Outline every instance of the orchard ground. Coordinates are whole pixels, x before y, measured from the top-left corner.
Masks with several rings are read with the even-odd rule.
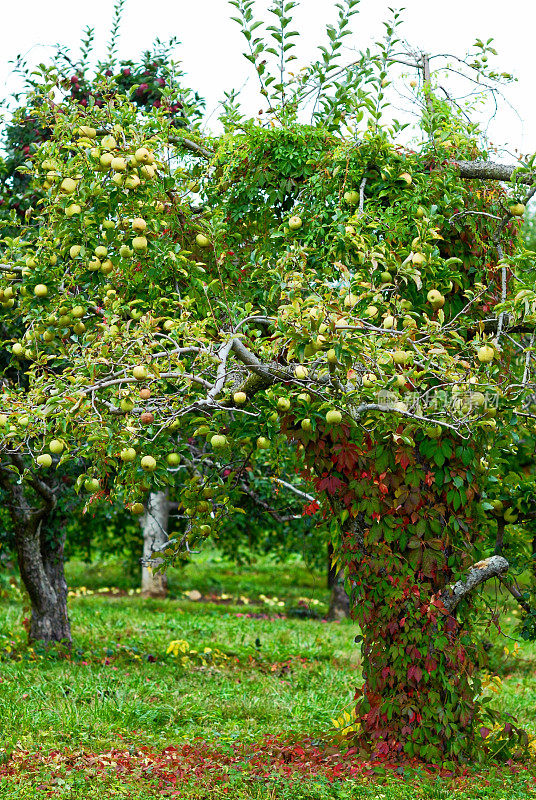
[[[26,610],[16,586],[4,579],[0,607],[0,797],[16,800],[51,797],[88,800],[99,797],[144,800],[161,797],[301,800],[321,798],[398,800],[404,798],[509,798],[536,797],[536,761],[517,765],[469,766],[465,774],[453,777],[404,768],[385,770],[345,752],[333,723],[350,708],[354,685],[361,680],[359,651],[353,640],[357,630],[352,622],[329,623],[324,620],[328,598],[324,575],[311,571],[300,561],[280,565],[263,559],[241,569],[223,560],[214,549],[200,554],[183,571],[171,570],[169,600],[140,599],[121,563],[68,564],[74,644],[69,660],[59,650],[47,654],[25,646],[21,620]],[[515,714],[531,734],[536,734],[536,644],[521,644],[515,661],[505,659],[504,647],[512,651],[515,613],[512,609],[504,635],[482,632],[493,642],[489,665],[500,678],[490,681],[490,691],[498,690],[493,701]]]

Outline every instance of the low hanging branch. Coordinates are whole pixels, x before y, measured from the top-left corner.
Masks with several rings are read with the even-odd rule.
[[[450,587],[448,587],[441,592],[439,598],[448,612],[452,613],[461,601],[480,584],[494,577],[498,577],[506,572],[509,567],[507,560],[501,556],[495,555],[477,563],[470,568],[466,577]]]

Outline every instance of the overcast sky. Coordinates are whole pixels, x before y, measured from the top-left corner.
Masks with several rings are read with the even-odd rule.
[[[493,36],[499,54],[495,62],[499,70],[513,72],[520,80],[504,91],[519,116],[505,105],[488,130],[494,142],[525,153],[536,151],[536,104],[534,100],[535,66],[533,53],[536,6],[533,0],[518,0],[512,5],[486,0],[406,0],[401,33],[411,46],[431,53],[446,52],[463,56],[477,36],[485,40]],[[207,99],[207,110],[213,110],[227,88],[244,86],[244,96],[254,114],[259,103],[255,96],[255,75],[242,55],[243,43],[238,26],[229,19],[233,10],[226,0],[126,0],[119,52],[121,58],[134,58],[151,44],[157,36],[164,40],[175,34],[182,43],[177,51],[191,86]],[[2,0],[2,27],[0,55],[0,95],[7,96],[17,84],[8,62],[20,54],[27,55],[31,64],[47,60],[55,42],[69,45],[77,54],[82,28],[88,24],[96,29],[96,57],[103,57],[113,14],[113,0],[92,0],[89,4],[70,0],[25,0],[23,4]],[[335,0],[301,0],[296,20],[300,33],[299,52],[304,60],[313,55],[316,47],[323,39],[324,25],[336,19]],[[362,0],[359,14],[353,18],[353,35],[346,39],[349,60],[351,51],[364,48],[383,35],[382,22],[390,17],[388,8],[395,5],[394,0]],[[256,0],[262,17],[262,9],[270,5],[269,0]]]

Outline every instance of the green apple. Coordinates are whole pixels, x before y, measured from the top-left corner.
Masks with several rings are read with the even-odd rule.
[[[325,418],[327,423],[331,425],[336,425],[340,424],[342,420],[342,416],[341,412],[335,409],[330,409],[326,414]]]
[[[48,289],[46,285],[42,284],[37,284],[34,289],[34,295],[39,298],[43,298],[47,296],[48,292]]]
[[[180,458],[179,454],[175,453],[171,453],[167,455],[167,464],[172,467],[177,467],[180,463]]]
[[[131,398],[125,397],[121,399],[119,404],[120,410],[126,413],[130,413],[134,407],[134,403]]]
[[[95,139],[97,135],[97,131],[94,128],[86,126],[81,126],[78,130],[78,135],[90,139]]]
[[[357,303],[359,299],[355,294],[349,293],[344,298],[344,306],[348,308],[353,308]]]
[[[308,370],[305,366],[301,365],[297,365],[294,369],[294,373],[295,377],[299,379],[303,379],[307,378],[308,374]]]
[[[146,380],[148,376],[148,372],[146,367],[142,365],[138,365],[133,368],[132,372],[133,376],[137,381],[141,381]]]
[[[227,436],[219,434],[216,434],[211,437],[210,442],[211,446],[215,449],[219,449],[224,448],[227,444]]]
[[[64,444],[61,440],[53,439],[49,445],[49,449],[52,454],[58,455],[62,453],[64,449]]]
[[[302,227],[302,221],[300,217],[296,215],[290,218],[288,224],[289,228],[293,231],[297,230]]]
[[[401,365],[405,365],[411,355],[405,351],[397,350],[392,354],[392,359],[395,364]]]
[[[40,466],[45,467],[50,467],[52,464],[52,458],[50,454],[45,454],[38,455],[36,459],[36,463]]]
[[[238,391],[233,394],[233,400],[236,405],[243,405],[247,400],[247,394],[242,391]]]
[[[131,462],[135,460],[136,456],[136,450],[133,448],[125,448],[120,451],[120,457],[123,462]]]
[[[206,247],[210,246],[210,241],[208,237],[201,233],[199,233],[198,235],[197,233],[195,240],[197,245],[202,248],[206,248]]]
[[[105,152],[100,156],[99,161],[99,162],[102,167],[107,169],[110,168],[112,162],[114,158],[113,154],[109,152]]]
[[[135,252],[139,253],[147,251],[148,242],[145,236],[137,236],[132,241],[132,246]]]
[[[445,298],[438,290],[432,289],[427,294],[427,300],[432,306],[435,310],[443,307],[445,303]]]
[[[344,193],[344,200],[347,204],[352,205],[357,205],[359,202],[360,196],[358,191],[353,190],[349,190]]]
[[[264,436],[260,436],[257,440],[257,448],[260,449],[266,449],[270,448],[270,440]]]
[[[152,456],[148,455],[147,456],[143,456],[140,462],[142,469],[147,472],[152,472],[156,470],[157,464],[156,460]]]
[[[289,399],[285,397],[279,397],[277,403],[277,407],[279,411],[285,412],[289,411],[291,405]]]
[[[93,478],[84,480],[84,486],[86,490],[91,493],[97,493],[100,489],[100,483],[98,479]]]
[[[512,205],[509,207],[510,214],[513,216],[523,216],[525,212],[525,205],[521,203],[517,203]]]
[[[367,373],[363,376],[362,381],[362,383],[365,388],[372,388],[376,382],[377,378],[375,374],[371,373]]]
[[[301,428],[305,431],[307,432],[312,430],[312,423],[310,418],[304,418],[301,422]]]

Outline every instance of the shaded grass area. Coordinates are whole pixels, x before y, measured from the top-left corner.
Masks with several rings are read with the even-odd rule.
[[[250,754],[237,763],[223,763],[228,752],[258,753],[270,735],[298,742],[306,739],[322,749],[335,718],[350,707],[355,685],[361,680],[359,652],[353,641],[356,631],[353,622],[327,623],[323,619],[328,599],[324,575],[310,571],[302,562],[275,565],[266,559],[238,571],[212,551],[196,557],[196,562],[170,575],[172,599],[146,601],[135,595],[111,596],[97,589],[130,588],[120,564],[68,565],[69,583],[77,595],[70,600],[74,645],[70,661],[53,652],[45,656],[24,646],[21,628],[22,603],[11,596],[0,599],[0,644],[5,648],[0,667],[0,762],[0,798],[24,799],[44,796],[78,798],[223,797],[301,800],[307,798],[458,798],[536,798],[533,767],[518,774],[480,770],[475,776],[455,779],[394,774],[347,777],[342,782],[319,766],[294,775],[283,768],[289,761],[264,752],[268,772],[253,774]],[[516,714],[529,731],[535,734],[536,680],[534,644],[522,644],[515,660],[504,656],[503,647],[513,643],[496,635],[493,660],[504,678],[497,704]],[[222,754],[218,771],[198,781],[195,772],[186,770],[179,786],[172,784],[160,767],[144,765],[144,758],[159,758],[169,747],[178,751],[194,742],[196,753],[207,745]],[[216,602],[191,601],[185,593],[194,590]],[[128,754],[130,767],[113,755],[118,752]],[[12,646],[16,659],[5,652]],[[85,594],[80,586],[98,593]]]

